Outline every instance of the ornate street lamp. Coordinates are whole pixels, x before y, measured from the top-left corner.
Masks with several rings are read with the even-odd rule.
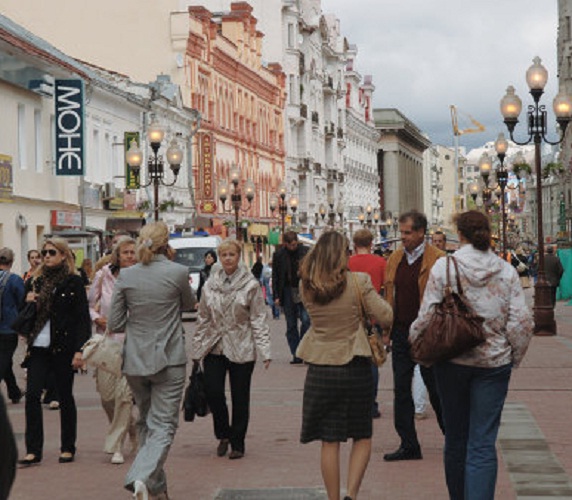
[[[525,141],[519,142],[514,139],[513,134],[523,104],[512,86],[507,87],[507,94],[500,100],[500,109],[511,138],[516,144],[523,145],[533,142],[535,147],[535,160],[538,245],[539,261],[538,278],[535,286],[534,305],[535,335],[556,335],[556,326],[550,293],[550,286],[546,279],[544,264],[544,243],[542,197],[541,144],[543,140],[549,144],[554,145],[561,143],[564,137],[566,129],[572,115],[572,99],[561,90],[552,103],[556,119],[560,127],[561,137],[555,141],[550,141],[546,138],[547,124],[547,112],[544,105],[539,104],[548,76],[548,71],[542,65],[539,57],[535,57],[532,66],[526,71],[526,80],[535,104],[528,106],[527,119],[529,138]]]
[[[500,188],[501,206],[501,216],[502,238],[502,250],[503,256],[506,260],[507,243],[505,197],[505,192],[508,181],[508,173],[504,167],[504,162],[508,148],[508,142],[503,133],[500,132],[495,142],[495,150],[500,163],[496,174],[499,190]]]
[[[278,208],[281,224],[282,240],[285,232],[285,219],[288,211],[288,207],[285,200],[286,200],[287,190],[283,181],[278,188],[278,197],[274,194],[270,199],[270,209],[273,214]],[[298,199],[294,196],[292,196],[289,201],[291,210],[294,215],[298,207]]]
[[[255,187],[253,182],[249,178],[244,185],[244,195],[248,203],[246,207],[242,207],[243,199],[242,187],[240,185],[240,169],[234,164],[230,171],[230,178],[232,190],[229,189],[229,184],[222,180],[219,186],[219,198],[222,204],[222,210],[226,213],[234,212],[236,233],[237,240],[242,240],[242,232],[239,227],[239,212],[246,213],[251,207],[252,202],[254,198]],[[229,191],[231,191],[231,204],[227,211],[225,204],[228,197]]]
[[[160,147],[165,135],[164,128],[154,119],[148,128],[147,134],[153,154],[148,158],[147,167],[147,182],[140,182],[140,172],[143,161],[143,155],[135,140],[131,141],[130,147],[126,154],[126,160],[134,176],[137,183],[142,187],[146,187],[153,184],[154,190],[154,220],[159,221],[159,185],[171,186],[176,183],[181,166],[183,154],[182,150],[178,146],[176,139],[173,138],[166,152],[167,161],[173,174],[173,178],[172,182],[165,182],[164,177],[164,161],[162,156],[158,154]]]

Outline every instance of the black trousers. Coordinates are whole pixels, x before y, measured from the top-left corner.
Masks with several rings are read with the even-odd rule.
[[[204,362],[205,386],[208,404],[212,413],[215,435],[217,439],[229,439],[232,450],[245,452],[245,438],[249,421],[250,393],[251,379],[254,367],[254,362],[240,363],[233,363],[224,356],[210,354],[205,357]],[[227,371],[229,375],[232,406],[232,423],[229,422],[229,413],[225,393],[225,382]]]
[[[410,350],[410,345],[408,340],[409,330],[395,325],[392,331],[391,337],[392,341],[392,364],[394,380],[394,426],[401,440],[401,447],[406,448],[419,448],[419,443],[415,427],[414,415],[415,411],[412,393],[412,381],[416,363],[411,359]],[[421,367],[421,374],[428,391],[430,401],[436,415],[440,428],[444,432],[440,401],[437,391],[432,368]]]
[[[76,449],[75,445],[77,436],[77,411],[73,394],[74,371],[71,365],[74,352],[65,352],[54,354],[48,348],[31,347],[27,379],[27,388],[25,409],[26,417],[26,428],[25,437],[27,453],[42,457],[44,438],[42,409],[40,399],[49,370],[53,370],[60,406],[61,452],[68,452],[75,453]]]
[[[9,399],[14,400],[20,399],[22,395],[21,391],[17,385],[13,370],[13,356],[18,344],[18,338],[17,334],[0,334],[0,381],[4,380],[6,384]]]

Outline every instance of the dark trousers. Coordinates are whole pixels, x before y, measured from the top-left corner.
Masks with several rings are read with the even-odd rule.
[[[53,370],[55,377],[55,382],[59,397],[60,411],[61,445],[60,451],[75,453],[76,449],[75,445],[77,434],[77,411],[73,394],[74,371],[71,365],[74,352],[69,352],[53,354],[48,348],[31,347],[27,379],[27,388],[25,409],[26,417],[26,445],[27,453],[42,457],[44,437],[43,428],[43,417],[40,399],[48,371]]]
[[[17,384],[13,369],[13,356],[18,344],[18,338],[17,334],[0,334],[0,381],[4,380],[6,384],[9,399],[14,400],[20,399],[22,395],[20,389]]]
[[[292,356],[296,357],[296,351],[300,342],[310,326],[310,317],[302,302],[296,303],[293,301],[291,289],[290,287],[284,287],[284,293],[283,308],[287,326],[286,337]],[[300,328],[298,328],[298,320],[300,320]]]
[[[223,355],[214,355],[208,354],[204,360],[205,388],[209,406],[212,413],[215,435],[217,439],[229,439],[232,450],[245,452],[245,438],[249,421],[250,392],[251,380],[255,362],[240,363],[234,363],[230,361]],[[225,382],[227,371],[229,375],[232,406],[232,423],[229,423],[229,413],[225,393]]]
[[[419,447],[415,426],[414,415],[415,411],[412,393],[412,381],[416,363],[411,359],[410,350],[410,345],[408,340],[409,330],[395,325],[392,331],[391,337],[392,341],[392,364],[394,380],[394,426],[401,440],[401,447],[409,449]],[[432,368],[420,367],[423,380],[427,388],[431,404],[435,412],[440,428],[444,433],[444,427],[442,419],[440,401],[437,392]]]
[[[496,442],[502,411],[508,390],[512,364],[491,368],[467,366],[445,362],[435,365],[435,376],[441,398],[446,429],[445,440],[444,458],[446,481],[451,500],[494,500],[498,465],[497,460]]]
[[[558,286],[550,286],[551,298],[552,307],[554,308],[556,304],[556,302],[557,290]]]

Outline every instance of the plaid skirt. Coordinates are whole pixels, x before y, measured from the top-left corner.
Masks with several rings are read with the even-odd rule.
[[[309,365],[304,386],[302,427],[300,442],[306,443],[316,440],[328,442],[346,442],[348,438],[357,439],[371,438],[372,434],[373,380],[371,359],[364,357],[354,357],[350,363],[341,366],[321,365]]]

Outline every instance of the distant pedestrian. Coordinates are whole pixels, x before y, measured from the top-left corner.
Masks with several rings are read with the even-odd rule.
[[[433,246],[434,246],[440,250],[446,252],[446,237],[445,233],[439,230],[433,233],[431,238]]]
[[[385,275],[386,262],[384,258],[380,256],[372,254],[373,233],[368,229],[363,228],[356,231],[353,236],[354,250],[354,254],[349,258],[348,267],[352,272],[361,272],[369,274],[374,288],[379,295],[381,293]],[[373,418],[380,418],[381,416],[377,399],[379,380],[379,370],[377,366],[372,363],[372,373],[374,382],[373,395],[373,410],[372,414]]]
[[[301,438],[301,442],[321,441],[321,470],[329,500],[340,499],[340,443],[353,439],[348,468],[346,499],[356,499],[371,455],[373,380],[371,366],[371,352],[360,312],[360,303],[362,299],[368,314],[384,329],[392,323],[392,309],[374,288],[369,274],[348,272],[347,238],[334,230],[322,234],[317,243],[303,261],[300,269],[302,297],[312,320],[312,325],[298,347],[297,355],[309,365],[304,386]]]
[[[167,486],[164,465],[177,428],[186,374],[186,359],[184,332],[180,312],[194,307],[194,294],[189,284],[187,267],[170,261],[174,253],[168,244],[169,228],[163,221],[144,225],[137,241],[136,251],[138,264],[122,269],[118,276],[112,298],[108,327],[111,331],[125,332],[123,371],[128,381],[138,407],[139,449],[125,480],[125,488],[134,492],[134,498],[140,500],[147,499],[148,495],[167,496]]]
[[[286,338],[293,358],[290,364],[299,364],[303,361],[295,355],[296,351],[301,340],[310,326],[310,319],[301,299],[299,289],[299,277],[298,272],[301,261],[308,252],[308,248],[299,244],[297,234],[291,230],[283,234],[283,247],[276,251],[273,257],[272,270],[273,293],[275,304],[282,307],[286,318]]]
[[[211,249],[206,251],[204,255],[204,266],[199,275],[199,283],[197,291],[197,308],[201,298],[203,288],[208,279],[209,279],[212,267],[218,260],[217,256],[216,251]]]
[[[125,376],[117,376],[107,371],[96,368],[95,373],[96,387],[100,395],[102,406],[110,424],[105,438],[104,452],[112,455],[110,463],[117,464],[124,463],[122,448],[125,438],[129,435],[133,450],[136,449],[137,440],[135,424],[135,419],[132,413],[133,405],[133,396]],[[117,242],[112,252],[110,264],[106,265],[97,272],[90,288],[88,296],[90,307],[90,314],[98,334],[105,334],[111,306],[112,295],[117,277],[121,270],[130,267],[136,263],[135,240],[127,236],[122,236]],[[111,341],[123,345],[125,334],[121,333],[108,332]]]
[[[564,270],[559,258],[555,253],[553,246],[549,245],[546,250],[546,254],[544,258],[544,267],[546,278],[550,285],[552,305],[554,307],[556,303],[556,297],[557,289],[560,283]]]
[[[40,398],[49,370],[53,371],[59,401],[61,428],[60,463],[69,463],[74,461],[76,450],[77,428],[77,412],[73,391],[74,372],[80,369],[83,364],[81,348],[91,335],[91,328],[87,296],[83,281],[76,271],[72,252],[66,240],[55,237],[44,241],[41,252],[43,261],[26,285],[27,294],[26,301],[36,303],[37,312],[34,326],[28,340],[27,382],[25,411],[26,415],[25,437],[27,454],[19,463],[24,466],[40,463],[42,459],[44,440],[42,411]]]
[[[263,287],[265,295],[265,300],[267,305],[271,307],[273,319],[278,320],[280,317],[280,309],[275,303],[273,297],[272,269],[272,267],[266,264],[263,268],[261,280]]]
[[[23,395],[21,390],[18,386],[13,371],[13,357],[18,345],[18,334],[11,327],[24,303],[25,292],[24,283],[20,276],[11,272],[14,259],[14,252],[9,248],[5,247],[0,250],[0,381],[4,380],[7,386],[8,397],[15,404],[19,402]]]
[[[444,465],[450,500],[494,500],[497,471],[497,452],[495,446],[503,407],[507,394],[512,368],[518,367],[528,347],[533,328],[532,317],[516,272],[509,264],[494,254],[490,247],[491,232],[489,219],[482,212],[470,211],[457,216],[456,221],[461,247],[454,255],[458,264],[460,279],[464,294],[476,313],[485,319],[483,326],[486,334],[486,342],[451,360],[436,364],[434,371],[442,406],[445,429]],[[432,268],[419,314],[410,331],[411,342],[426,328],[436,306],[442,301],[447,280],[445,259],[440,259]],[[450,280],[455,283],[454,268]]]
[[[30,278],[41,263],[41,256],[38,250],[33,249],[28,251],[27,255],[27,259],[30,266],[28,270],[24,273],[22,277],[25,282]]]
[[[263,263],[262,257],[257,257],[256,261],[252,267],[251,271],[257,281],[261,282],[262,271],[264,266]]]
[[[215,435],[218,440],[217,455],[221,457],[226,455],[230,444],[229,459],[241,459],[245,453],[245,441],[250,415],[250,393],[251,379],[258,351],[261,356],[265,368],[269,367],[271,360],[268,318],[260,284],[241,260],[241,245],[235,240],[226,240],[217,248],[221,265],[212,274],[203,291],[203,297],[200,303],[197,325],[192,341],[192,354],[195,364],[203,360],[207,401],[212,414]],[[228,372],[232,405],[232,417],[230,420],[225,393],[225,381]]]

